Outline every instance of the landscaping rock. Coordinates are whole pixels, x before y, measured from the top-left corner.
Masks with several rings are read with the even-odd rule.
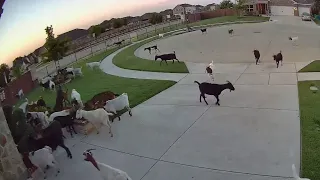
[[[314,86],[311,86],[310,89],[311,91],[316,92],[318,91],[318,88]]]

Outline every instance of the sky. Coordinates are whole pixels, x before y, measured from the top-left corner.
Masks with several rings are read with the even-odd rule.
[[[46,26],[52,25],[54,30],[54,34],[58,35],[76,28],[89,28],[91,25],[98,24],[113,17],[121,17],[130,15],[132,16],[141,15],[147,12],[159,12],[168,8],[173,8],[178,4],[185,3],[205,5],[214,2],[216,3],[221,0],[6,0],[6,1],[3,7],[4,11],[0,20],[0,63],[6,63],[10,65],[16,57],[27,55],[45,43],[46,34],[44,30]]]

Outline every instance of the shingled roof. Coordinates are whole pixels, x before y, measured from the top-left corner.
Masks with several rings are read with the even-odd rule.
[[[5,2],[5,0],[0,0],[0,19],[3,12],[3,8],[2,8]]]
[[[57,38],[62,40],[66,38],[70,39],[71,40],[75,40],[81,37],[86,36],[89,34],[89,31],[84,29],[76,29],[69,31],[65,33],[58,35],[58,37]]]

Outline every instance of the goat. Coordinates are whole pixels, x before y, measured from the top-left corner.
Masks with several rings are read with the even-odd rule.
[[[85,156],[84,160],[92,163],[94,167],[98,170],[103,180],[132,180],[128,175],[127,173],[123,171],[112,167],[103,163],[101,163],[95,160],[91,151],[95,149],[88,149],[82,154]]]
[[[60,169],[58,168],[58,164],[54,157],[52,153],[52,149],[48,146],[44,146],[46,147],[40,149],[33,152],[30,152],[28,157],[33,165],[37,166],[40,171],[44,174],[44,179],[46,179],[46,171],[47,167],[51,167],[55,169],[56,171],[56,176],[60,173]]]
[[[28,148],[32,148],[34,149],[29,149],[29,152],[32,151],[40,149],[46,146],[48,146],[53,149],[51,150],[56,150],[57,147],[60,146],[65,149],[69,158],[71,159],[72,157],[72,155],[68,147],[65,146],[63,138],[62,128],[60,123],[56,121],[53,121],[49,126],[41,131],[41,136],[42,137],[38,138],[29,137],[28,146],[29,144]]]
[[[57,86],[59,87],[57,91],[56,102],[53,110],[57,112],[58,111],[62,111],[64,106],[63,105],[65,101],[67,101],[70,103],[69,100],[68,100],[64,97],[66,97],[66,95],[62,90],[61,86]]]
[[[124,110],[122,109],[127,109],[129,111],[129,115],[132,116],[131,107],[130,109],[129,99],[127,93],[123,93],[123,94],[119,96],[114,99],[106,101],[106,103],[104,107],[105,110],[111,112],[115,114],[117,114],[117,111]],[[119,119],[120,121],[120,116]]]
[[[292,164],[292,168],[294,180],[311,180],[307,178],[301,178],[298,176],[296,168],[294,164]]]
[[[99,67],[100,66],[100,62],[89,62],[91,63],[86,63],[86,66],[90,68],[90,69],[94,69],[95,67]]]
[[[46,105],[45,101],[44,101],[42,96],[40,96],[40,97],[37,101],[37,103],[36,103],[38,107],[46,107]]]
[[[49,81],[49,80],[53,80],[53,77],[49,76],[46,77],[41,80],[41,81],[43,84]]]
[[[25,102],[20,105],[19,108],[20,110],[21,108],[23,112],[26,113],[27,111],[27,107],[29,102],[27,98],[25,98]]]
[[[163,38],[164,36],[164,34],[159,34],[159,38]]]
[[[48,127],[49,125],[49,119],[45,113],[43,112],[28,112],[26,116],[26,117],[28,121],[32,121],[34,119],[38,119],[40,122],[42,126],[42,129],[44,129]]]
[[[74,68],[73,71],[74,75],[77,76],[83,76],[82,69],[82,67],[78,68]]]
[[[256,64],[257,66],[259,61],[260,63],[260,52],[259,51],[255,49],[253,52],[256,60]]]
[[[299,39],[297,35],[296,37],[291,37],[287,38],[291,41],[292,41],[293,45],[297,46],[295,45],[298,45],[296,43],[298,40]]]
[[[229,29],[228,31],[229,35],[233,35],[234,34],[234,30],[233,29]]]
[[[279,67],[279,63],[281,60],[281,67],[283,64],[283,56],[281,50],[280,53],[276,54],[278,55],[273,55],[274,60],[276,61],[277,67],[278,68]]]
[[[200,29],[202,33],[202,34],[207,33],[207,29],[205,28],[201,29]]]
[[[74,88],[71,93],[71,100],[76,100],[79,104],[82,109],[83,105],[81,98],[81,96]]]
[[[118,45],[120,47],[125,40],[120,40],[122,41],[115,42],[114,45]]]
[[[24,93],[22,89],[21,88],[15,96],[19,99],[21,99],[24,95]]]
[[[177,58],[174,50],[174,53],[160,55],[156,55],[155,58],[155,62],[157,59],[161,59],[160,65],[161,67],[162,61],[165,61],[167,65],[168,65],[167,61],[170,60],[174,61],[173,62],[172,64],[173,64],[175,59],[176,60],[180,63],[180,62]]]
[[[55,84],[52,80],[48,80],[48,81],[44,83],[42,82],[40,82],[40,86],[44,87],[43,88],[43,90],[47,89],[54,90],[55,88]]]
[[[68,130],[71,136],[72,138],[73,136],[73,131],[76,135],[77,133],[73,125],[74,125],[74,114],[73,116],[70,112],[68,115],[64,116],[57,116],[53,118],[54,120],[59,122],[60,123],[62,128],[67,128],[67,132]]]
[[[228,81],[227,82],[229,83],[223,84],[213,84],[207,83],[205,82],[200,84],[198,81],[193,81],[199,85],[200,95],[200,103],[202,97],[207,105],[208,105],[207,101],[206,100],[205,94],[212,95],[214,95],[216,98],[217,99],[216,104],[220,106],[219,100],[219,96],[223,90],[228,89],[230,90],[230,92],[235,90],[234,86]]]
[[[83,118],[87,120],[94,126],[97,131],[97,134],[99,134],[99,131],[97,127],[98,124],[102,124],[108,127],[109,129],[109,133],[113,138],[113,134],[111,129],[111,125],[109,119],[109,115],[111,116],[114,114],[109,113],[102,108],[91,111],[90,111],[80,110],[82,109],[77,110],[76,114],[76,118],[79,119]]]
[[[160,50],[159,50],[157,45],[155,45],[153,46],[147,47],[143,50],[148,50],[149,52],[149,54],[151,54],[151,50],[154,49],[155,51],[159,51],[160,53]]]

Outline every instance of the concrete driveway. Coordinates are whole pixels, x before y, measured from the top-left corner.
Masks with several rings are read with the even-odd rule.
[[[94,156],[98,161],[126,171],[133,180],[227,180],[279,180],[290,179],[292,175],[291,165],[300,166],[300,127],[297,82],[296,72],[306,64],[306,62],[286,62],[278,70],[274,62],[270,63],[265,59],[263,64],[257,65],[250,63],[215,63],[214,68],[215,83],[223,84],[228,80],[234,84],[235,92],[225,90],[220,97],[221,106],[215,106],[215,97],[207,96],[208,105],[199,102],[199,90],[195,80],[200,82],[211,81],[204,71],[206,63],[187,62],[190,73],[186,76],[181,76],[177,84],[141,104],[133,109],[133,117],[129,117],[127,113],[123,115],[121,121],[115,121],[112,125],[114,137],[110,137],[106,128],[102,128],[99,135],[94,133],[88,136],[67,137],[67,144],[75,157],[71,160],[67,159],[65,151],[61,149],[55,152],[62,171],[58,177],[52,177],[48,179],[68,180],[73,179],[85,180],[90,179],[100,179],[98,171],[89,163],[84,161],[82,153],[85,149],[95,148]],[[102,62],[102,70],[107,73],[113,71],[113,75],[124,76],[128,73],[120,69],[108,68],[113,59],[109,57]],[[272,24],[265,23],[265,28],[279,26],[274,32],[288,31],[287,26],[293,26],[299,29],[300,25],[291,25],[281,24],[277,21]],[[282,49],[290,48],[290,44],[283,44]],[[238,49],[230,49],[231,54]],[[145,76],[149,76],[149,72],[145,72]],[[140,72],[140,77],[144,74]]]
[[[147,44],[136,51],[136,55],[143,58],[153,60],[156,54],[171,53],[175,51],[179,59],[186,62],[207,63],[213,61],[216,63],[252,63],[255,61],[252,50],[257,49],[261,52],[261,62],[273,62],[272,55],[282,51],[284,58],[284,62],[304,62],[319,59],[320,55],[320,45],[319,32],[320,28],[312,22],[306,22],[297,17],[286,16],[282,17],[277,16],[270,18],[274,21],[254,24],[239,24],[217,27],[209,28],[207,34],[203,34],[199,31],[195,31],[163,39]],[[161,52],[154,52],[150,55],[148,51],[144,51],[144,47],[157,44]],[[295,46],[288,38],[289,36],[293,37],[297,36],[300,38]],[[227,29],[234,29],[234,35],[230,36]]]
[[[114,135],[112,139],[104,127],[98,135],[94,133],[86,137],[67,138],[67,143],[71,149],[74,159],[66,159],[66,153],[60,149],[55,153],[62,170],[58,180],[80,179],[78,180],[99,179],[99,175],[92,165],[83,160],[82,151],[91,148],[95,148],[94,155],[98,161],[102,162],[125,171],[135,180],[174,180],[189,179],[206,180],[210,179],[221,180],[229,179],[233,180],[282,180],[292,176],[291,164],[295,163],[298,168],[300,164],[300,128],[298,105],[296,67],[294,63],[284,64],[280,69],[276,69],[275,63],[258,65],[250,64],[216,64],[214,71],[216,83],[225,83],[227,79],[235,85],[235,92],[224,91],[220,98],[221,106],[215,106],[215,97],[207,96],[210,106],[199,102],[199,90],[194,80],[202,82],[211,81],[203,71],[205,64],[197,64],[190,69],[191,73],[182,79],[173,87],[164,91],[133,109],[133,118],[124,113],[121,121],[115,121],[112,125]]]

